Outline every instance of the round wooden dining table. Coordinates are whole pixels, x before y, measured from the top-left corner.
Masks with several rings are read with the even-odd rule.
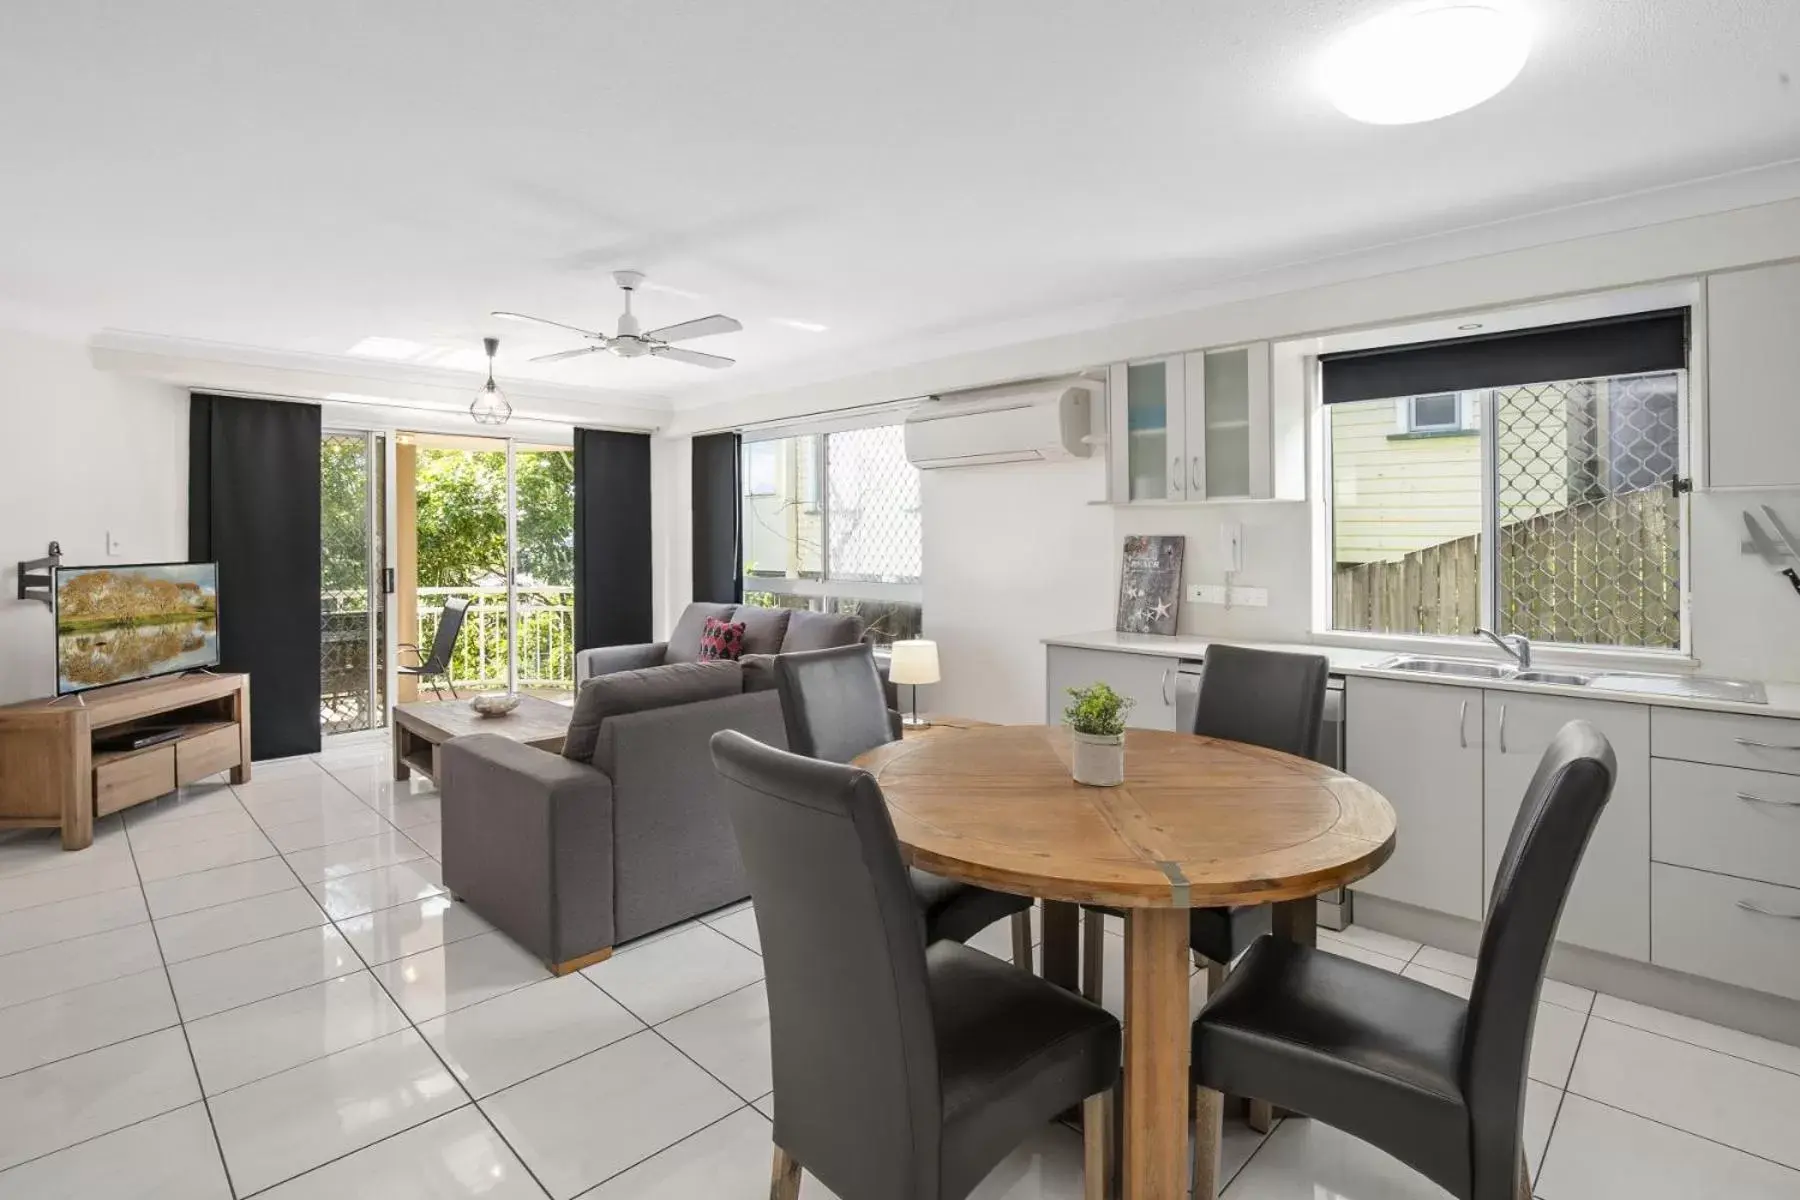
[[[1079,785],[1071,779],[1069,732],[1061,727],[988,725],[952,720],[857,758],[883,788],[900,844],[910,864],[933,873],[1044,901],[1043,967],[1046,978],[1075,987],[1079,904],[1097,904],[1125,911],[1125,1008],[1123,1182],[1125,1200],[1171,1200],[1186,1196],[1190,1031],[1189,908],[1273,904],[1275,934],[1312,944],[1316,895],[1362,878],[1384,862],[1395,846],[1396,813],[1378,792],[1331,767],[1245,744],[1170,732],[1131,730],[1126,737],[1126,781],[1116,788]]]

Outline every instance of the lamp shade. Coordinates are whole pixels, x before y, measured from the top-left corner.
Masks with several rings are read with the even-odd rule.
[[[940,673],[937,646],[933,640],[898,640],[892,644],[889,679],[896,684],[920,685],[940,682]]]

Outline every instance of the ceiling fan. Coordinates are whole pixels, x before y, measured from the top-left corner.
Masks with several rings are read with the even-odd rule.
[[[493,311],[493,317],[548,326],[579,334],[594,344],[533,357],[531,362],[553,362],[599,352],[609,352],[627,358],[649,355],[697,366],[717,369],[732,366],[736,360],[670,345],[677,341],[742,330],[742,324],[732,317],[716,314],[643,332],[631,310],[631,296],[645,278],[641,271],[622,270],[612,273],[615,281],[624,293],[624,310],[618,321],[616,335],[585,330],[565,323],[508,311]]]

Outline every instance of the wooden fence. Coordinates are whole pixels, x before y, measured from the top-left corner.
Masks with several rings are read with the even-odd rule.
[[[1679,540],[1677,503],[1666,490],[1650,489],[1588,501],[1500,526],[1499,624],[1502,629],[1546,641],[1665,648],[1679,645]],[[1472,535],[1409,553],[1399,560],[1337,566],[1333,593],[1335,629],[1438,635],[1469,634],[1481,620],[1479,535]]]

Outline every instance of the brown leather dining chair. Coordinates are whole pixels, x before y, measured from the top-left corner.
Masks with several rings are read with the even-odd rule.
[[[1121,1028],[1105,1010],[1014,966],[950,940],[929,943],[884,797],[874,778],[864,770],[775,750],[733,730],[710,740],[752,895],[765,966],[774,1089],[772,1200],[796,1200],[803,1167],[842,1200],[963,1200],[1024,1138],[1079,1102],[1092,1134],[1085,1139],[1090,1197],[1107,1177],[1104,1140],[1111,1089],[1120,1075]]]
[[[1533,1025],[1555,929],[1585,848],[1611,794],[1617,770],[1612,746],[1591,725],[1577,720],[1561,729],[1540,762],[1512,829],[1487,909],[1472,992],[1468,1001],[1376,967],[1273,937],[1259,938],[1197,1018],[1192,1035],[1196,1136],[1195,1197],[1212,1200],[1216,1193],[1221,1093],[1255,1096],[1337,1127],[1388,1152],[1462,1200],[1531,1200],[1529,1173],[1522,1149],[1523,1109]]]
[[[790,750],[807,756],[845,764],[869,750],[899,738],[870,645],[860,644],[778,655],[773,663]],[[1032,969],[1031,899],[957,881],[912,868],[908,875],[925,920],[928,941],[949,940],[964,942],[998,920],[1011,917],[1014,964],[1028,971]]]

